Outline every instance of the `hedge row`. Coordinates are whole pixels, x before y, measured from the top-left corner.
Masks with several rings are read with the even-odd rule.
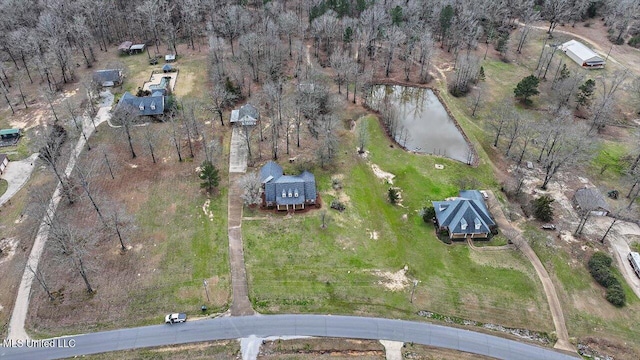
[[[616,278],[611,270],[612,259],[607,255],[601,252],[597,252],[593,254],[588,263],[588,268],[593,278],[601,285],[607,288],[606,295],[606,299],[612,304],[618,307],[624,306],[626,301],[626,297],[622,287],[618,279]]]

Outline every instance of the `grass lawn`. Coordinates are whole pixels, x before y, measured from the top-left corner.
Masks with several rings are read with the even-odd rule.
[[[391,148],[374,116],[361,120],[367,122],[370,136],[369,161],[352,154],[342,155],[334,172],[315,170],[317,183],[325,205],[337,195],[331,187],[330,177],[338,172],[344,174],[342,198],[348,198],[346,211],[342,213],[329,210],[330,221],[327,229],[321,229],[318,215],[321,210],[286,218],[277,216],[269,220],[246,221],[243,225],[250,293],[255,309],[263,313],[296,312],[356,314],[406,318],[416,318],[415,312],[422,309],[481,321],[545,331],[553,330],[548,309],[533,268],[518,252],[510,251],[476,255],[464,244],[447,245],[437,239],[432,225],[425,224],[416,212],[430,201],[457,194],[459,177],[468,176],[470,168],[466,165],[443,158],[410,154],[396,147]],[[383,170],[395,174],[394,185],[402,189],[402,206],[393,206],[386,201],[387,185],[375,177],[368,162],[377,164]],[[481,186],[494,185],[490,167],[483,165],[473,169],[473,176]],[[416,289],[414,301],[410,303],[411,283],[414,279],[420,281]],[[394,278],[401,278],[407,265],[406,282],[393,282]],[[445,170],[434,170],[435,163],[445,164]],[[395,284],[397,291],[389,289]]]
[[[604,295],[606,290],[597,284],[590,275],[586,266],[587,259],[573,259],[566,251],[549,241],[546,236],[534,227],[528,227],[525,236],[529,239],[532,246],[554,281],[563,309],[569,334],[573,337],[591,337],[623,341],[637,352],[640,351],[640,344],[636,341],[640,336],[640,326],[637,321],[640,316],[640,301],[631,290],[625,281],[621,281],[628,303],[622,308],[618,308],[608,303]],[[619,279],[623,279],[614,263],[614,272]]]
[[[163,347],[149,348],[112,352],[100,354],[83,356],[82,359],[95,360],[140,360],[144,359],[155,360],[162,360],[166,359],[177,360],[185,360],[208,359],[227,360],[237,359],[240,352],[240,343],[237,341],[218,341],[216,342],[207,342],[177,345]]]
[[[0,196],[2,196],[7,190],[8,186],[8,182],[6,180],[2,179],[0,179]]]

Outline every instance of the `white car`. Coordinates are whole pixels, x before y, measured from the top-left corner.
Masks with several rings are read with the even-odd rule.
[[[186,322],[187,316],[185,313],[173,313],[165,316],[165,324],[181,323]]]
[[[489,197],[487,192],[483,190],[481,190],[479,191],[485,200],[487,200]]]

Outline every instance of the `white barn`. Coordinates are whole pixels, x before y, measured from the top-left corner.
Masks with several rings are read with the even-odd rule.
[[[605,60],[597,54],[594,51],[583,44],[575,40],[571,40],[561,45],[561,50],[568,56],[582,67],[586,69],[598,69],[603,68],[605,64]]]

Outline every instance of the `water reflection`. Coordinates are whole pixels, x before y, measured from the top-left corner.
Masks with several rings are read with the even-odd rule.
[[[396,141],[410,151],[440,155],[466,163],[473,163],[472,152],[460,131],[448,114],[446,110],[432,90],[421,88],[392,85],[379,85],[374,87],[369,105],[382,114],[385,125]]]

